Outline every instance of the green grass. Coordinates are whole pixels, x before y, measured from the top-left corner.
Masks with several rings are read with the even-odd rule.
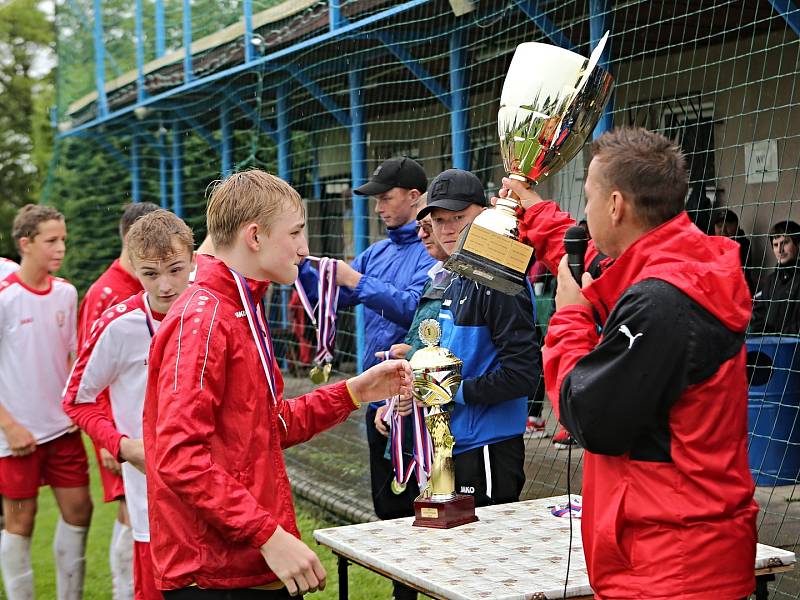
[[[91,491],[94,502],[94,511],[87,544],[87,556],[84,595],[85,600],[111,600],[111,580],[108,559],[108,546],[117,509],[116,503],[107,504],[102,502],[102,492],[94,454],[87,442],[87,451],[90,455],[91,481]],[[33,563],[35,578],[36,598],[56,598],[55,571],[51,547],[59,511],[49,488],[40,488],[39,505],[32,545]],[[312,530],[334,526],[308,505],[301,505],[297,510],[298,525],[302,533],[303,541],[319,555],[328,574],[326,591],[306,596],[310,600],[332,600],[338,598],[337,560],[328,549],[317,545],[312,536]],[[353,565],[349,569],[350,596],[351,600],[371,600],[391,598],[392,584],[386,579],[359,566]],[[0,598],[6,598],[4,590],[0,585]]]

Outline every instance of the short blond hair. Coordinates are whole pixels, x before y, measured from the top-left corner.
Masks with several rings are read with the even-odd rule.
[[[32,239],[38,234],[38,224],[51,220],[65,221],[63,214],[51,206],[35,204],[27,204],[18,210],[13,222],[12,229],[12,236],[18,249],[19,249],[19,242],[22,237]]]
[[[254,222],[268,230],[275,218],[288,206],[303,210],[302,199],[296,190],[280,178],[261,170],[254,169],[233,174],[222,181],[214,182],[207,207],[207,229],[216,249],[232,246],[240,228]]]
[[[158,209],[138,218],[130,228],[126,236],[127,251],[132,262],[139,260],[162,260],[175,254],[175,241],[192,256],[194,249],[194,242],[193,233],[186,223],[172,212],[162,209]]]

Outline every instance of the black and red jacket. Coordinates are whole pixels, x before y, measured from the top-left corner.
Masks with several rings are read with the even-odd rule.
[[[727,238],[705,236],[683,213],[643,236],[612,263],[582,292],[593,306],[566,306],[551,318],[544,350],[544,373],[547,390],[561,421],[586,450],[584,461],[582,534],[590,581],[597,598],[698,599],[747,597],[754,588],[757,506],[747,458],[747,393],[744,334],[750,315],[749,292],[741,270],[738,245]],[[546,254],[536,227],[553,231],[563,215],[551,207],[538,207],[539,223],[526,214],[527,238],[538,238],[542,253]],[[557,264],[556,245],[552,241],[548,258]],[[591,244],[586,264],[597,254]]]

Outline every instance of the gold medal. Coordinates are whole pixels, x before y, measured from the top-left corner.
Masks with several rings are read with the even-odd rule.
[[[310,380],[317,385],[323,384],[328,382],[332,368],[332,363],[327,362],[323,365],[316,364],[310,371]]]
[[[395,477],[391,483],[391,491],[396,495],[402,494],[406,488],[406,484],[399,482]]]

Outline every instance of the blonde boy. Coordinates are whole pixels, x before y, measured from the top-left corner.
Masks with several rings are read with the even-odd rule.
[[[169,308],[186,288],[193,268],[193,235],[187,225],[173,213],[160,209],[137,219],[126,236],[126,246],[132,269],[144,288],[142,292],[105,311],[94,325],[89,339],[81,349],[64,396],[64,409],[74,422],[87,432],[94,442],[122,463],[122,473],[134,543],[134,595],[137,600],[158,600],[163,597],[155,587],[150,558],[146,487],[142,438],[142,414],[147,378],[148,353],[152,338]],[[109,388],[112,416],[96,400],[99,392]]]
[[[233,589],[260,588],[247,597],[280,598],[324,588],[326,574],[316,555],[300,540],[281,449],[308,440],[316,433],[340,423],[361,403],[410,392],[410,370],[406,361],[387,361],[348,381],[330,385],[293,400],[283,399],[283,384],[260,303],[270,281],[288,285],[297,278],[297,266],[309,253],[304,235],[305,217],[300,197],[287,183],[262,171],[253,170],[232,175],[216,187],[208,203],[207,222],[217,258],[209,258],[195,281],[170,310],[152,344],[144,416],[144,437],[151,530],[151,547],[157,584],[167,598],[223,598]],[[410,413],[410,400],[405,401],[403,410]]]
[[[0,493],[3,497],[5,528],[0,537],[0,564],[7,597],[11,600],[34,598],[34,585],[30,547],[37,507],[38,487],[43,484],[51,486],[61,514],[56,529],[54,546],[58,599],[81,598],[83,585],[85,542],[92,511],[88,487],[88,464],[80,434],[62,409],[60,399],[76,347],[77,292],[71,284],[50,274],[60,268],[65,253],[66,227],[63,215],[50,206],[28,205],[19,210],[13,224],[13,236],[22,259],[20,269],[0,282]]]

